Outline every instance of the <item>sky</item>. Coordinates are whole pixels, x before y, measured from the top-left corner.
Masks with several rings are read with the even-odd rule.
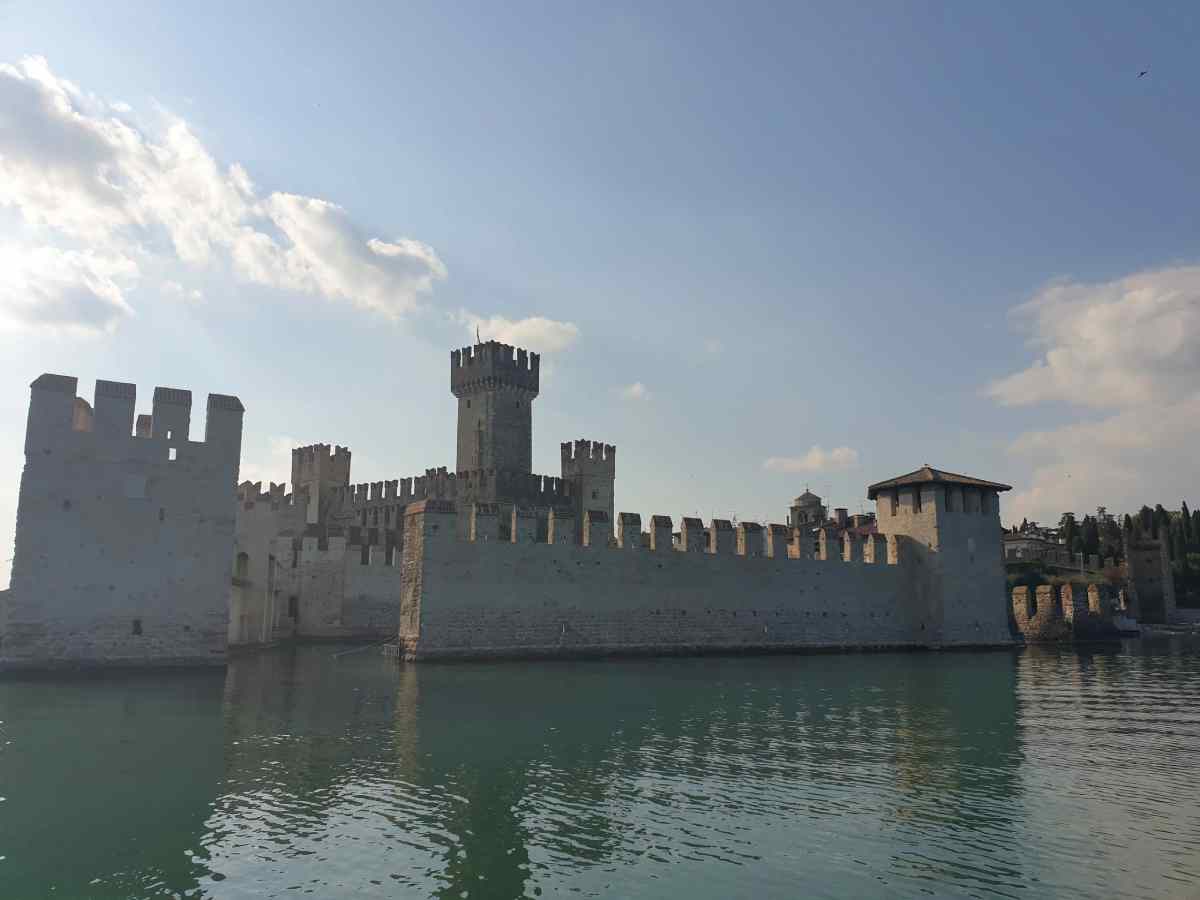
[[[480,334],[542,352],[542,392],[534,407],[534,471],[558,475],[560,441],[595,438],[618,446],[617,510],[784,522],[790,499],[808,487],[852,513],[867,508],[866,485],[928,464],[1014,485],[1001,502],[1005,522],[1195,499],[1200,441],[1199,10],[1194,4],[820,4],[72,4],[7,0],[0,15],[0,548],[12,546],[29,384],[42,371],[76,375],[89,401],[96,378],[136,382],[143,413],[157,384],[194,392],[193,440],[202,437],[205,394],[236,393],[246,406],[242,477],[287,481],[291,447],[320,441],[351,446],[354,482],[410,476],[455,461],[455,404],[449,392],[449,352]]]

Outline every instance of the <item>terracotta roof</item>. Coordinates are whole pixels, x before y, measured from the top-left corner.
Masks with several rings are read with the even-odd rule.
[[[927,465],[913,472],[873,484],[868,487],[867,499],[874,500],[879,491],[908,485],[944,483],[991,489],[1000,492],[1011,490],[1011,486],[959,474],[942,471]]]

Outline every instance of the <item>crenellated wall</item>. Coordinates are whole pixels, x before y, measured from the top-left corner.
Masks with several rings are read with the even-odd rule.
[[[1066,583],[1061,585],[1039,585],[1033,590],[1024,586],[1014,588],[1011,593],[1011,609],[1013,622],[1018,633],[1029,643],[1116,638],[1121,634],[1117,621],[1128,611],[1121,607],[1117,592],[1108,585]]]
[[[996,645],[1011,644],[1003,591],[970,611],[970,629],[963,629],[958,599],[932,596],[930,548],[907,534],[883,536],[871,548],[814,559],[766,554],[763,527],[742,522],[736,531],[721,519],[705,530],[699,520],[683,518],[680,547],[668,552],[661,545],[671,526],[668,516],[651,517],[654,552],[632,542],[634,516],[625,512],[617,516],[625,537],[610,542],[607,513],[590,510],[585,517],[585,542],[572,544],[460,539],[457,535],[458,510],[447,501],[428,501],[411,505],[406,512],[400,619],[400,651],[410,659],[634,653],[687,653],[738,650],[759,651],[843,647]],[[946,609],[955,619],[947,628]]]
[[[141,416],[134,434],[136,387],[131,384],[98,380],[92,405],[79,402],[76,378],[44,373],[31,386],[11,585],[0,610],[0,666],[54,666],[224,664],[227,641],[243,407],[236,397],[209,394],[204,441],[190,439],[192,393],[174,388],[155,388],[150,419]]]

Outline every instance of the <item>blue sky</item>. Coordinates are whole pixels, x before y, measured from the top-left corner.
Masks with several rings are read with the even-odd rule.
[[[44,370],[78,375],[86,398],[96,377],[138,382],[144,412],[155,384],[237,393],[247,406],[243,474],[285,480],[288,444],[328,441],[352,446],[355,482],[405,476],[454,461],[453,401],[448,390],[448,352],[481,331],[542,350],[547,371],[535,412],[535,469],[557,475],[559,441],[588,436],[618,445],[618,509],[780,520],[805,484],[854,510],[865,503],[865,485],[926,463],[1012,483],[1005,518],[1155,502],[1175,506],[1196,482],[1200,400],[1200,272],[1196,268],[1200,80],[1194,60],[1200,17],[1194,5],[1135,7],[1095,4],[829,6],[573,5],[298,5],[57,4],[43,1],[3,5],[0,14],[0,300],[0,435],[0,544],[11,540],[28,383]]]

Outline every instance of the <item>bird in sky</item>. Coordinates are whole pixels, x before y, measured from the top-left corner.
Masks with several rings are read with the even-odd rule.
[[[1148,74],[1148,70],[1143,70],[1141,71],[1140,71],[1137,77],[1140,79],[1141,78]]]

